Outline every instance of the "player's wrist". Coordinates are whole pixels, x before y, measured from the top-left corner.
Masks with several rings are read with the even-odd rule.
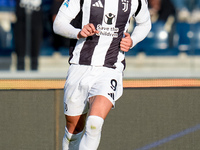
[[[77,35],[77,37],[78,41],[81,37],[80,36],[80,32],[82,31],[79,31]]]

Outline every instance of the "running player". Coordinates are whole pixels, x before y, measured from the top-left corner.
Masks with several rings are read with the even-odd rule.
[[[65,134],[63,140],[63,150],[97,150],[100,140],[102,127],[105,119],[111,108],[115,106],[115,101],[122,95],[123,89],[122,79],[123,77],[123,71],[125,68],[125,53],[127,51],[145,38],[151,29],[151,22],[147,4],[147,0],[69,0],[65,0],[61,6],[53,25],[54,32],[65,37],[73,39],[77,39],[77,41],[70,51],[70,67],[68,72],[64,89],[64,111],[66,118],[66,123]],[[129,25],[129,20],[132,15],[135,18],[136,26],[133,31],[132,34],[126,33]],[[81,24],[80,27],[71,25],[72,20],[77,17],[81,20],[76,23]],[[82,133],[85,126],[85,134]]]

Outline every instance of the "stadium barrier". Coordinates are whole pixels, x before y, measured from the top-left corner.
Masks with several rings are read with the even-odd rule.
[[[144,79],[142,80],[124,80],[124,94],[116,103],[116,108],[111,111],[105,121],[99,150],[145,150],[143,149],[166,150],[178,149],[185,150],[197,150],[200,146],[199,140],[200,136],[200,122],[199,118],[200,111],[199,107],[200,103],[199,99],[200,95],[200,79]],[[64,131],[65,121],[63,113],[63,92],[64,80],[21,80],[14,79],[10,80],[0,80],[0,145],[0,149],[5,150],[13,149],[18,150],[26,149],[31,150],[60,150]]]

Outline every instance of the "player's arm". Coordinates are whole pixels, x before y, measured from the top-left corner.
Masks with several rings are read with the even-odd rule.
[[[79,13],[80,9],[80,0],[65,0],[61,6],[60,8],[53,24],[53,29],[55,33],[68,38],[76,39],[78,38],[77,36],[81,30],[82,29],[74,28],[70,23],[76,16]]]
[[[132,44],[131,48],[135,46],[138,43],[144,39],[148,34],[151,29],[151,23],[150,14],[148,8],[147,0],[141,0],[141,8],[139,12],[136,16],[134,16],[136,22],[136,26],[133,31],[131,35],[132,43]]]
[[[151,23],[150,16],[146,0],[141,0],[141,4],[139,8],[140,8],[139,11],[136,16],[134,16],[135,19],[137,24],[133,31],[131,35],[128,33],[124,33],[124,37],[122,39],[120,43],[120,47],[122,51],[128,52],[130,48],[134,47],[137,43],[141,41],[146,37],[149,32],[151,28]]]

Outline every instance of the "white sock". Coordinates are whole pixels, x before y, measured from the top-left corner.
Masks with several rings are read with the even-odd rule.
[[[84,132],[81,132],[77,134],[73,134],[69,133],[67,127],[65,127],[65,134],[63,138],[62,146],[62,150],[77,150],[79,149],[79,145],[81,140],[82,134]]]
[[[84,135],[83,136],[79,146],[79,150],[97,150],[98,147],[100,142],[101,134],[102,127],[104,122],[103,118],[96,116],[89,116],[86,123],[86,130]]]

